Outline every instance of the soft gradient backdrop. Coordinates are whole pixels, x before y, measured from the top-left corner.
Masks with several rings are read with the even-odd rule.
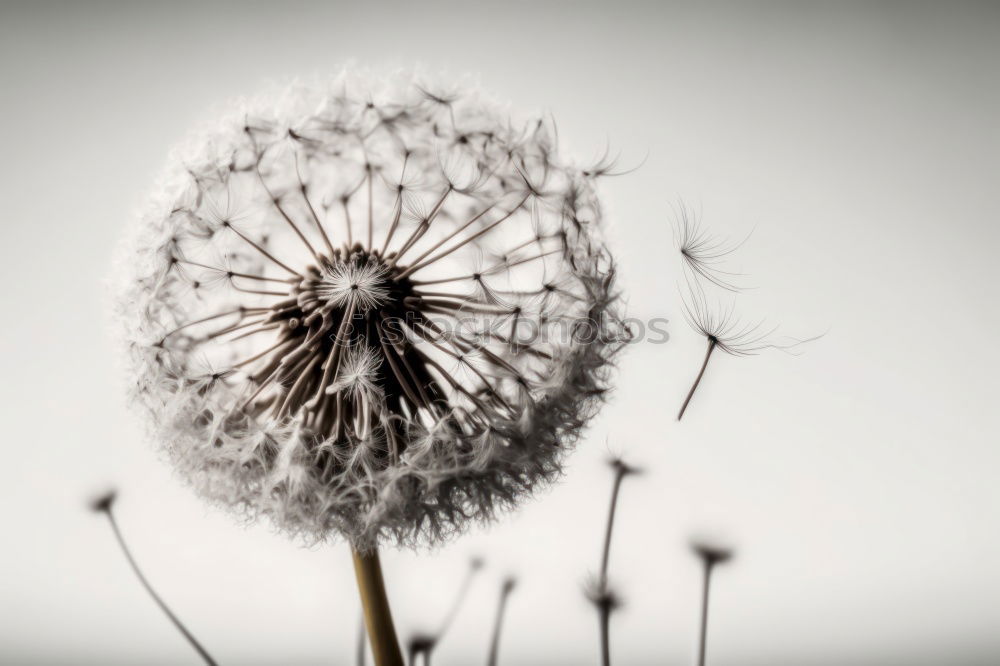
[[[670,343],[633,345],[621,363],[619,389],[573,458],[565,481],[500,524],[433,553],[385,553],[387,576],[400,634],[436,627],[470,555],[488,560],[435,663],[445,666],[483,663],[500,578],[513,571],[522,579],[510,603],[501,656],[507,664],[597,662],[596,618],[580,592],[585,575],[596,568],[611,477],[602,462],[611,447],[648,471],[624,486],[610,569],[627,605],[613,620],[613,654],[619,664],[690,664],[694,657],[700,572],[685,543],[694,532],[712,534],[735,545],[738,558],[716,576],[709,659],[714,665],[985,664],[1000,660],[1000,508],[997,406],[1000,177],[1000,12],[997,4],[709,4],[372,3],[104,4],[0,4],[0,276],[2,280],[0,524],[0,661],[12,664],[197,664],[197,658],[146,597],[124,562],[103,519],[84,510],[86,496],[111,484],[120,488],[119,521],[151,580],[223,664],[337,664],[351,661],[359,609],[348,552],[342,545],[303,549],[259,527],[245,530],[192,497],[144,441],[122,402],[110,339],[105,284],[115,244],[175,141],[223,100],[290,76],[329,73],[345,62],[478,74],[483,85],[522,109],[553,113],[566,151],[585,159],[600,155],[607,141],[636,172],[602,184],[632,314],[669,319]],[[708,226],[736,238],[754,232],[733,261],[756,288],[740,300],[747,317],[765,317],[793,336],[827,333],[798,356],[716,357],[683,423],[672,420],[704,352],[680,315],[670,221],[679,200],[697,208]]]

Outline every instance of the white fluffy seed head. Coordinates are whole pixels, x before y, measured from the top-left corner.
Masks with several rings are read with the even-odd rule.
[[[318,296],[336,307],[352,306],[356,312],[364,313],[385,303],[389,296],[389,292],[385,285],[389,272],[384,264],[374,261],[340,263],[324,267],[319,286],[316,291]]]
[[[390,79],[344,75],[326,84],[294,87],[241,104],[213,130],[196,136],[174,159],[123,255],[125,269],[117,296],[135,397],[155,438],[199,494],[250,519],[266,515],[280,530],[314,541],[341,535],[362,550],[382,544],[434,544],[514,506],[560,474],[562,461],[610,389],[610,367],[625,341],[612,261],[601,239],[601,210],[590,172],[573,168],[560,158],[551,126],[543,120],[512,120],[472,90],[442,96],[406,77]]]
[[[344,359],[336,379],[324,390],[328,394],[334,394],[347,391],[357,399],[373,399],[381,393],[382,389],[378,382],[381,363],[381,356],[376,350],[363,344],[350,346],[346,351]]]

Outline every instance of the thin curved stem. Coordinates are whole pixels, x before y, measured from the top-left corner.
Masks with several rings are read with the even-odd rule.
[[[609,589],[608,582],[608,571],[610,551],[614,521],[622,481],[630,469],[619,460],[614,466],[615,475],[613,484],[602,552],[601,564],[599,573],[597,593],[599,597],[595,602],[599,617],[601,652],[603,666],[610,666],[610,617],[615,605],[615,600]]]
[[[713,338],[709,338],[707,351],[703,363],[695,381],[686,397],[677,417],[678,422],[681,420],[695,392],[701,381],[707,367],[710,358],[717,345],[717,341]]]
[[[455,598],[436,635],[435,645],[442,639],[454,620],[460,609],[467,595],[472,582],[479,568],[474,562],[466,572]]]
[[[209,666],[216,666],[216,662],[183,624],[156,592],[143,574],[126,543],[110,508],[104,511],[108,518],[115,536],[127,560],[140,582],[159,607]]]
[[[387,597],[379,558],[377,550],[363,553],[351,547],[358,587],[373,655],[375,666],[403,666],[403,660],[395,630]]]
[[[606,586],[612,533],[619,492],[624,475],[624,471],[618,470],[615,475],[613,486],[602,554],[600,573],[600,581],[602,586]]]

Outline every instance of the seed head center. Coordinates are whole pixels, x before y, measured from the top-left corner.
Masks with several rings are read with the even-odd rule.
[[[389,268],[377,258],[356,253],[346,259],[333,261],[322,269],[322,273],[316,293],[322,299],[339,308],[353,307],[356,312],[363,313],[383,306],[389,302],[392,289],[392,282]]]

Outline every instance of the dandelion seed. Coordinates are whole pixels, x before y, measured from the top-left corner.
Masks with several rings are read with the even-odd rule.
[[[610,177],[625,175],[633,172],[641,168],[648,158],[648,153],[636,166],[622,169],[618,167],[620,155],[612,155],[611,150],[610,143],[606,143],[603,151],[600,157],[591,164],[582,170],[583,175],[591,178]]]
[[[514,506],[559,475],[562,461],[607,393],[613,360],[627,340],[614,281],[614,265],[600,237],[601,211],[592,178],[560,161],[549,122],[512,122],[470,90],[442,94],[406,81],[362,79],[345,74],[332,85],[305,86],[245,104],[181,153],[127,249],[119,302],[135,385],[134,396],[173,463],[201,495],[251,520],[264,515],[280,530],[311,542],[341,536],[353,546],[357,567],[377,567],[377,546],[435,545]],[[476,334],[512,324],[532,323],[539,336],[532,342]],[[379,572],[359,572],[359,580],[387,611]],[[533,295],[545,281],[560,286],[544,300]],[[477,269],[482,256],[513,257]],[[585,329],[597,335],[560,335]],[[538,241],[525,253],[526,237]],[[494,300],[489,292],[512,292]]]
[[[171,622],[209,666],[215,666],[216,662],[183,624],[154,589],[144,575],[126,543],[113,513],[113,509],[117,496],[117,491],[111,490],[96,497],[88,503],[91,510],[95,512],[104,514],[108,519],[115,537],[130,566],[144,588]]]
[[[682,259],[683,268],[689,272],[689,277],[705,280],[716,286],[729,291],[736,292],[742,290],[734,282],[743,275],[723,270],[720,266],[725,259],[739,248],[748,240],[750,235],[738,242],[729,242],[712,234],[700,224],[694,212],[681,205],[677,210],[674,228],[674,240]]]
[[[678,413],[677,420],[681,420],[696,390],[701,382],[713,353],[718,350],[732,356],[742,357],[755,355],[767,349],[772,349],[793,353],[796,347],[819,338],[777,340],[772,337],[777,330],[777,326],[767,328],[763,321],[745,322],[735,313],[735,302],[710,304],[704,291],[698,284],[688,281],[687,292],[682,302],[684,316],[693,329],[706,339],[707,349],[700,369]]]
[[[352,396],[356,402],[366,397],[373,399],[382,394],[382,387],[379,382],[379,370],[381,366],[380,352],[363,344],[356,344],[347,348],[338,373],[334,381],[329,384],[325,390],[325,394],[338,394],[342,393]]]

